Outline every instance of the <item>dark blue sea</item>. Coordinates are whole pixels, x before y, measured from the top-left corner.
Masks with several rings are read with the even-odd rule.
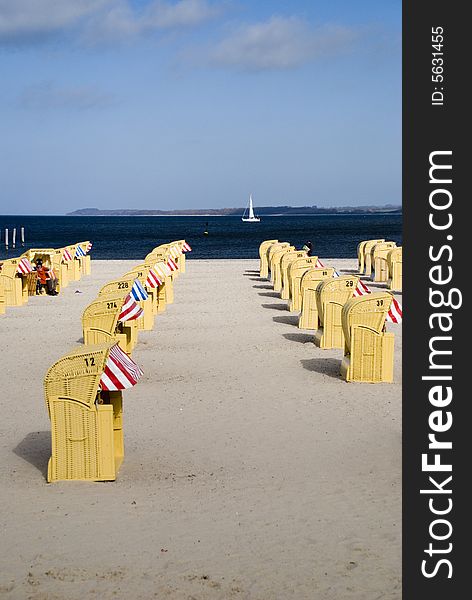
[[[179,239],[186,239],[192,247],[191,259],[227,259],[258,258],[258,246],[264,239],[276,239],[289,242],[299,248],[309,239],[313,242],[315,252],[319,257],[354,258],[358,242],[365,239],[384,238],[402,244],[402,216],[397,214],[377,214],[372,215],[324,215],[264,217],[260,223],[243,223],[240,217],[131,217],[0,216],[0,258],[6,258],[4,228],[10,229],[10,244],[9,257],[16,257],[24,251],[19,242],[20,227],[25,227],[25,248],[32,247],[55,248],[81,241],[89,240],[93,242],[92,257],[96,259],[127,259],[140,260],[157,245]],[[11,249],[11,231],[17,227],[17,249]],[[204,235],[206,229],[209,235]]]

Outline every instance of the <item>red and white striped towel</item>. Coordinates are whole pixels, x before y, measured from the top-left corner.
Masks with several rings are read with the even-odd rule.
[[[119,321],[124,322],[137,319],[143,316],[143,309],[141,308],[130,294],[128,294],[125,299],[120,313],[118,319]]]
[[[164,282],[166,277],[170,276],[172,272],[168,266],[167,265],[167,264],[162,261],[159,262],[154,265],[154,269],[161,281]]]
[[[189,244],[188,244],[185,240],[182,246],[182,251],[183,253],[192,251],[192,249]]]
[[[143,372],[140,368],[118,345],[114,345],[111,349],[105,365],[105,368],[100,380],[101,390],[110,391],[116,391],[133,387],[138,381],[143,374]]]
[[[172,272],[179,270],[177,265],[171,257],[169,257],[167,261],[167,266],[170,270]]]
[[[71,254],[67,248],[63,251],[62,259],[64,262],[68,262],[72,260],[73,260],[73,258]]]
[[[33,266],[30,261],[26,258],[22,258],[19,262],[17,268],[17,272],[21,274],[22,275],[26,275],[33,272]]]
[[[162,285],[163,281],[156,272],[155,270],[149,268],[149,272],[146,281],[146,285],[150,288],[156,288],[160,285]]]
[[[402,322],[402,309],[401,305],[394,296],[391,303],[390,308],[387,314],[386,321],[398,324]],[[360,278],[359,282],[353,294],[353,297],[357,297],[372,293],[370,289]]]
[[[182,252],[179,247],[174,245],[175,246],[171,246],[169,253],[172,258],[173,259],[177,259],[182,253]]]

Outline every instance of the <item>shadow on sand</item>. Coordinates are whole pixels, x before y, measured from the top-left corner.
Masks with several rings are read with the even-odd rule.
[[[273,321],[279,323],[280,323],[297,326],[298,324],[298,316],[296,315],[285,315],[287,316],[273,317]]]
[[[334,358],[314,358],[312,359],[303,359],[300,361],[303,367],[307,370],[323,374],[336,379],[341,379],[340,370],[341,360]]]
[[[32,432],[26,435],[24,439],[13,449],[13,453],[32,465],[41,472],[45,479],[47,478],[48,461],[51,455],[51,431],[41,431],[39,432]]]
[[[306,344],[304,343],[313,343],[314,345],[314,336],[312,333],[311,335],[306,333],[285,333],[287,334],[282,334],[284,338],[290,341]]]
[[[264,308],[282,311],[287,311],[287,306],[284,302],[284,304],[276,303],[278,304],[262,304],[261,306]]]

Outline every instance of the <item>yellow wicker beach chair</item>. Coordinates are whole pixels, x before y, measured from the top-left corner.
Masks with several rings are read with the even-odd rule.
[[[374,245],[385,241],[384,239],[378,239],[376,240],[370,240],[362,241],[358,244],[357,249],[358,264],[359,270],[359,274],[363,274],[366,267],[366,249],[365,251],[366,244],[371,243]],[[367,274],[370,275],[370,272]],[[369,252],[370,254],[370,249]]]
[[[274,258],[276,254],[281,250],[290,247],[290,243],[286,242],[277,242],[268,247],[267,253],[268,269],[268,278],[273,285],[275,280],[274,263]]]
[[[107,283],[100,290],[98,295],[100,296],[114,294],[121,295],[124,297],[128,295],[131,291],[135,280],[138,279],[144,287],[145,284],[140,277],[136,274],[138,273],[130,272],[117,279]],[[139,301],[137,302],[143,309],[143,317],[135,321],[138,330],[144,330],[149,331],[153,329],[154,321],[154,317],[152,303],[152,299],[148,294],[148,299]]]
[[[0,274],[3,284],[5,303],[6,306],[21,306],[28,301],[28,278],[19,274],[17,270],[19,262],[21,258],[9,259],[4,261]]]
[[[387,282],[388,278],[388,267],[387,258],[389,251],[396,247],[396,243],[392,241],[388,241],[386,242],[382,242],[374,246],[371,251],[371,261],[373,269],[372,276],[372,280],[376,282]]]
[[[67,264],[63,257],[64,249],[60,248],[61,249],[55,249],[53,257],[53,268],[59,281],[59,286],[61,290],[65,288],[69,285],[69,270]]]
[[[279,240],[265,240],[260,244],[259,249],[260,265],[259,270],[261,278],[268,278],[268,250],[271,245],[277,243]]]
[[[68,270],[66,265],[62,261],[62,254],[61,249],[43,248],[33,248],[24,253],[24,254],[34,266],[38,258],[42,261],[44,266],[53,270],[56,276],[57,280],[56,292],[61,292],[68,284]]]
[[[129,354],[132,352],[137,342],[137,320],[126,321],[122,323],[118,320],[126,295],[115,293],[100,296],[85,308],[82,318],[84,345],[113,342],[118,343],[123,350]]]
[[[344,357],[341,364],[341,375],[348,381],[364,382],[368,383],[393,382],[394,334],[385,331],[385,320],[393,297],[387,292],[375,292],[357,298],[353,298],[347,301],[342,310],[342,323],[345,342]]]
[[[281,276],[281,298],[285,300],[289,300],[290,296],[290,282],[288,274],[289,265],[293,262],[299,259],[307,258],[306,251],[302,250],[294,250],[296,251],[291,251],[284,254],[281,260],[280,266]]]
[[[177,266],[177,270],[172,272],[171,277],[173,281],[178,278],[181,271],[180,266],[180,260],[183,254],[179,255],[175,255],[173,251],[174,247],[180,249],[178,242],[173,242],[164,244],[153,249],[152,253],[162,255],[160,256],[165,256],[166,259],[171,259],[175,262]]]
[[[277,250],[272,254],[271,261],[271,271],[272,280],[274,291],[280,292],[282,288],[281,261],[284,254],[291,252],[296,250],[294,246],[287,246]]]
[[[300,285],[301,305],[301,309],[298,326],[300,329],[317,330],[319,326],[319,322],[318,309],[316,297],[316,290],[319,283],[326,279],[331,279],[334,274],[334,268],[323,267],[325,268],[311,268],[303,274]]]
[[[318,256],[311,256],[303,258],[294,261],[289,264],[287,270],[287,275],[289,283],[289,307],[290,312],[299,312],[301,308],[301,280],[303,275],[310,269],[315,267],[318,260]]]
[[[172,241],[170,245],[174,245],[178,247],[182,253],[180,255],[177,259],[177,264],[179,269],[179,273],[181,274],[185,274],[186,270],[186,256],[183,252],[182,250],[185,243],[185,240],[177,240],[173,242]]]
[[[90,241],[83,241],[85,242],[80,242],[76,245],[80,246],[85,253],[85,256],[78,258],[81,266],[81,275],[91,275],[91,257],[88,253],[89,249]]]
[[[162,312],[165,308],[165,294],[163,300],[164,305],[162,309],[163,310],[159,310],[159,287],[152,287],[146,284],[146,289],[149,296],[151,300],[151,305],[153,318],[158,312]],[[142,280],[146,281],[151,267],[144,263],[137,265],[128,273],[135,273],[142,283]]]
[[[385,241],[384,239],[380,239],[376,240],[367,240],[364,244],[363,250],[364,258],[365,271],[365,275],[370,277],[371,275],[373,266],[371,253],[372,249],[376,244],[381,243]]]
[[[5,295],[4,282],[2,276],[1,278],[1,273],[3,265],[3,263],[0,263],[0,315],[5,313],[6,309]]]
[[[115,343],[83,346],[62,357],[48,370],[44,382],[44,388],[47,408],[51,422],[51,456],[48,463],[47,482],[65,480],[106,481],[115,480],[124,456],[122,392],[122,386],[108,386],[121,388],[114,391],[107,391],[109,366],[117,354]],[[131,387],[132,382],[125,387]]]
[[[359,276],[340,276],[339,278],[327,279],[319,283],[316,292],[316,297],[320,326],[315,333],[315,344],[321,348],[325,349],[332,348],[344,349],[344,341],[341,316],[343,306],[352,296],[357,286],[359,280]]]
[[[397,291],[402,291],[402,247],[397,247],[390,250],[387,255],[388,274],[388,285],[389,289]]]
[[[159,286],[158,312],[162,312],[165,308],[167,304],[172,304],[174,300],[173,279],[173,273],[164,276],[164,282],[162,286]],[[167,264],[168,256],[166,252],[156,252],[154,251],[145,257],[145,265],[154,268],[159,263]]]
[[[79,258],[75,258],[76,249],[79,244],[74,244],[66,246],[73,259],[67,263],[68,273],[68,281],[76,281],[80,280],[82,273],[82,264]]]

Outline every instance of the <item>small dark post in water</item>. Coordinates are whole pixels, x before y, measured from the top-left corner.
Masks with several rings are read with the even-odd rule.
[[[16,245],[16,228],[14,228],[12,234],[12,248],[15,249]]]
[[[24,227],[21,227],[21,245],[24,246],[25,239],[24,232]]]

